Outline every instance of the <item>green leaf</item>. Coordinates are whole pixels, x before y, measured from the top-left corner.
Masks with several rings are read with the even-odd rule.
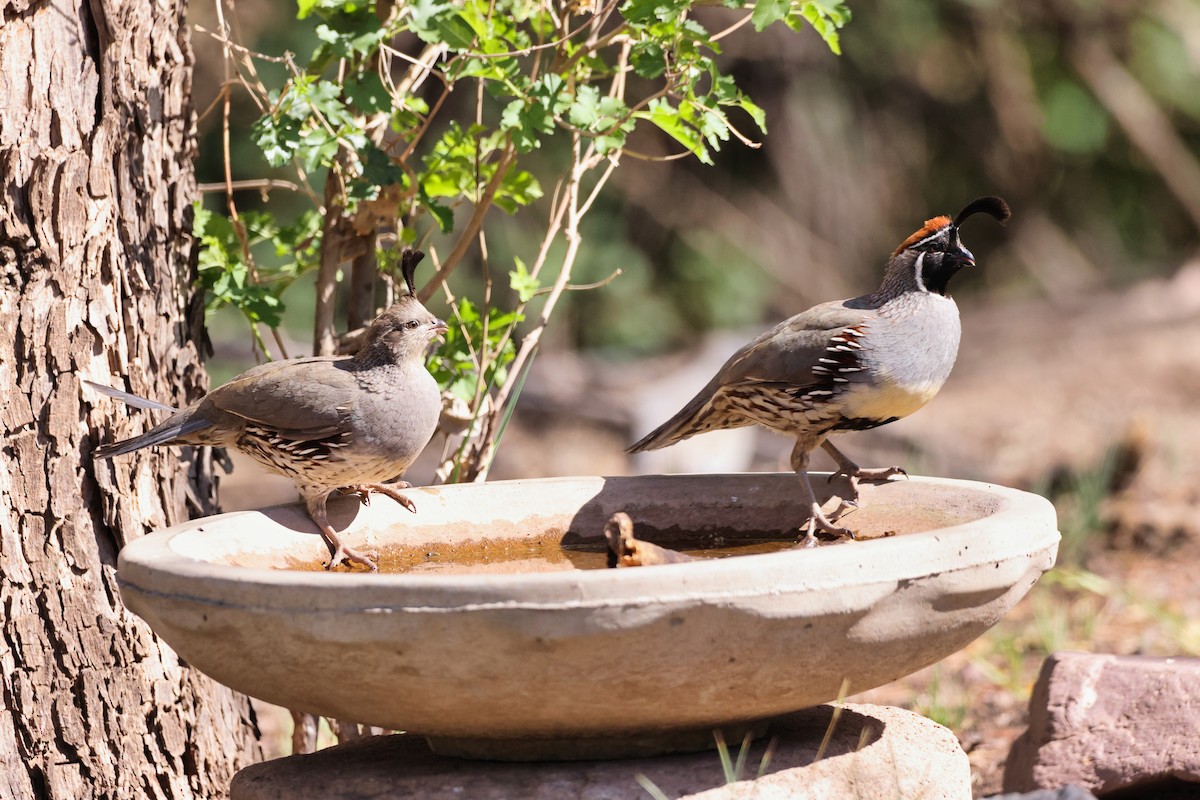
[[[339,146],[338,140],[335,134],[331,134],[322,127],[310,129],[302,135],[297,153],[307,171],[312,172],[323,166],[329,165],[336,154]]]
[[[599,134],[596,139],[598,150],[603,154],[619,149],[624,146],[627,135],[634,128],[634,121],[623,101],[615,97],[601,96],[599,91],[595,86],[586,85],[579,87],[569,113],[570,122],[588,132]]]
[[[510,280],[510,287],[517,292],[519,302],[523,304],[528,302],[533,298],[540,287],[540,281],[529,273],[523,261],[518,257],[514,257],[515,269],[509,272]]]
[[[369,144],[358,153],[362,171],[360,175],[362,179],[378,187],[400,184],[405,180],[404,170],[385,153],[373,144]]]
[[[519,207],[526,206],[543,196],[543,191],[535,176],[530,172],[518,169],[514,166],[510,168],[498,188],[493,201],[500,208],[510,214],[515,214]]]
[[[388,90],[384,85],[377,72],[367,71],[357,75],[348,76],[345,81],[343,89],[345,95],[355,107],[365,113],[370,114],[392,111],[392,99]]]
[[[786,21],[789,27],[798,32],[803,26],[803,22],[807,22],[822,38],[834,54],[841,55],[840,40],[837,30],[847,23],[851,17],[850,9],[841,2],[826,0],[813,0],[800,4],[799,11],[790,13]]]
[[[418,186],[418,195],[421,206],[428,211],[438,224],[441,233],[448,234],[454,230],[454,213],[449,207],[438,203],[431,198],[422,184]]]
[[[791,9],[791,0],[757,0],[751,17],[751,21],[757,31],[761,32],[767,27],[775,22],[786,19]]]
[[[667,66],[666,52],[659,42],[649,41],[642,41],[634,45],[631,49],[630,60],[635,72],[639,77],[649,80],[657,79],[665,73]]]
[[[541,137],[553,131],[555,116],[570,108],[572,97],[564,91],[565,82],[561,76],[550,73],[534,83],[527,99],[514,100],[506,106],[501,116],[500,128],[511,135],[518,152],[528,152],[539,147]]]
[[[767,132],[765,111],[747,97],[743,96],[738,100],[738,105],[749,114],[760,131],[765,134]]]
[[[455,3],[442,0],[419,0],[410,5],[412,28],[422,40],[431,44],[445,44],[455,51],[467,51],[471,49],[478,33],[458,9]]]
[[[240,240],[232,221],[226,217],[209,212],[197,204],[192,230],[201,244],[198,261],[199,283],[206,291],[206,306],[211,310],[228,304],[236,307],[252,322],[263,322],[273,327],[279,326],[283,304],[275,292],[269,287],[250,282],[250,265],[246,262]],[[250,217],[259,231],[274,230],[274,220],[265,214]]]
[[[540,146],[540,134],[547,133],[553,129],[553,119],[540,105],[528,103],[519,99],[509,103],[501,114],[500,127],[509,133],[518,152],[528,153]]]
[[[252,125],[251,138],[261,150],[268,163],[274,167],[281,167],[291,160],[300,144],[301,125],[294,120],[286,118],[278,119],[269,114],[260,118]]]
[[[665,22],[675,22],[693,5],[687,0],[627,0],[619,9],[622,16],[627,20],[634,23]]]
[[[685,122],[680,110],[672,106],[662,97],[651,103],[645,111],[636,112],[635,117],[648,120],[668,134],[696,156],[702,163],[713,165],[712,159],[704,145],[702,137],[695,127]]]
[[[511,328],[523,320],[523,316],[515,312],[507,312],[494,308],[487,308],[486,336],[483,316],[475,305],[463,297],[458,302],[443,345],[430,358],[428,365],[440,387],[469,402],[474,400],[481,381],[484,387],[500,386],[507,380],[509,367],[517,351],[510,335]],[[487,353],[487,366],[480,377],[477,357]]]
[[[308,71],[311,76],[323,71],[324,61],[332,56],[339,58],[354,58],[358,56],[367,56],[375,52],[383,40],[393,33],[389,28],[383,25],[367,3],[344,3],[332,8],[330,0],[326,0],[316,10],[323,21],[316,25],[314,31],[319,39],[325,43],[314,57]]]
[[[714,110],[700,110],[697,117],[698,121],[697,127],[709,146],[716,150],[720,150],[720,143],[729,139],[730,133],[728,121],[724,114]]]

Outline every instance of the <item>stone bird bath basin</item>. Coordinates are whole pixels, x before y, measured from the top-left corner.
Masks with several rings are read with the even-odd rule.
[[[355,546],[410,545],[423,569],[400,574],[303,571],[283,567],[329,558],[327,548],[300,505],[226,514],[190,522],[137,539],[119,554],[119,578],[123,600],[190,664],[239,691],[289,708],[426,735],[438,752],[500,758],[619,756],[710,745],[713,726],[753,727],[756,721],[837,698],[844,678],[853,694],[902,677],[963,647],[999,620],[1054,563],[1059,538],[1053,506],[1041,497],[994,485],[920,477],[863,488],[863,507],[843,519],[860,533],[859,541],[680,564],[615,570],[577,570],[556,555],[560,547],[603,542],[603,525],[616,510],[631,514],[639,537],[670,547],[688,539],[787,537],[803,521],[796,478],[790,474],[553,478],[412,489],[416,515],[383,497],[364,508],[352,497],[331,504],[330,521]],[[437,566],[464,553],[491,560],[472,566]]]

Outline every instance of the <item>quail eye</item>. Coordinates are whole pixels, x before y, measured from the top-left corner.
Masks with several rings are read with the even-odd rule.
[[[404,328],[411,330],[415,330],[419,326],[419,322],[416,320],[410,320],[404,323]]]

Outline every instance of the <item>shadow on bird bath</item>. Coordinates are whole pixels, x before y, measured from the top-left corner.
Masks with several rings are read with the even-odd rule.
[[[601,490],[576,512],[562,541],[563,547],[602,545],[604,525],[617,511],[630,515],[639,539],[675,550],[689,551],[754,545],[764,542],[795,543],[808,517],[800,499],[798,478],[788,482],[786,474],[771,474],[768,480],[752,475],[712,476],[693,475],[604,478]],[[863,503],[841,518],[841,523],[851,527],[860,541],[917,533],[962,524],[986,517],[997,509],[994,501],[985,495],[953,491],[941,492],[924,485],[918,492],[919,502],[903,479],[862,486]],[[814,474],[813,486],[819,502],[823,505],[844,494],[850,484],[843,475],[828,481],[826,475]],[[707,494],[695,491],[698,480],[712,485]],[[850,540],[840,539],[822,545],[841,544]]]

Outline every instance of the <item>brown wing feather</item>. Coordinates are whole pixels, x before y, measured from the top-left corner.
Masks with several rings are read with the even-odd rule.
[[[744,426],[753,423],[738,414],[729,414],[721,402],[721,391],[756,384],[776,384],[801,394],[822,384],[824,379],[815,371],[835,336],[842,330],[862,323],[870,317],[870,311],[849,304],[862,305],[857,301],[836,301],[816,306],[783,322],[758,337],[735,353],[704,388],[699,391],[677,414],[628,449],[630,453],[660,448],[709,430]]]
[[[210,393],[203,402],[216,411],[235,416],[257,427],[278,433],[290,439],[298,440],[323,438],[341,433],[346,427],[346,414],[359,387],[356,379],[348,367],[351,359],[332,357],[317,357],[270,363],[252,369]]]

